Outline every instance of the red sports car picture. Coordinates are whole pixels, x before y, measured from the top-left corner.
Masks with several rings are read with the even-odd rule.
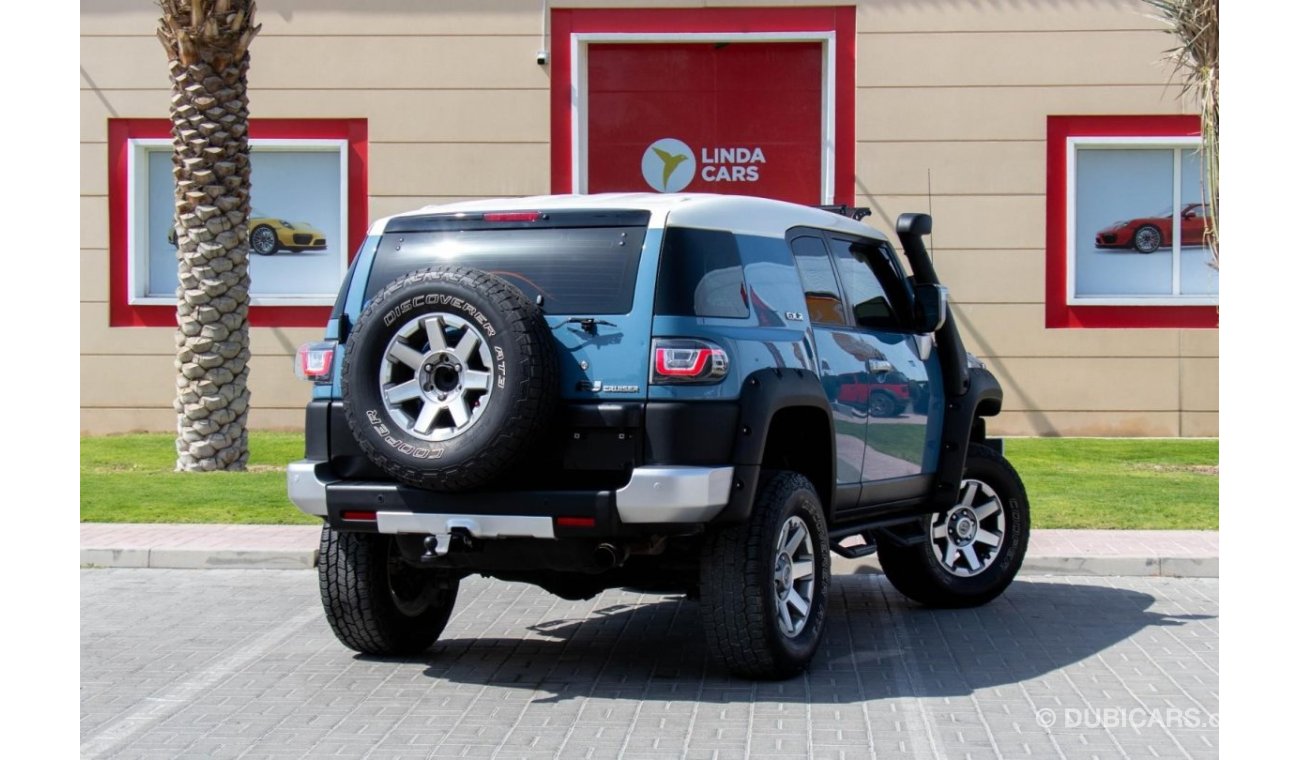
[[[1162,247],[1170,247],[1173,243],[1173,211],[1171,206],[1159,215],[1119,221],[1097,233],[1095,241],[1096,248],[1132,248],[1143,254],[1149,254]],[[1205,234],[1205,210],[1202,202],[1183,205],[1181,213],[1181,245],[1186,246],[1203,246]]]

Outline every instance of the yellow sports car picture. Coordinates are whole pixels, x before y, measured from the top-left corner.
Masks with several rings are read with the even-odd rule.
[[[250,249],[255,253],[261,255],[271,255],[283,250],[294,252],[313,250],[325,250],[327,245],[324,233],[307,222],[287,220],[263,215],[253,208],[253,215],[248,219]],[[168,233],[168,241],[174,246],[177,242],[176,232],[173,227]]]

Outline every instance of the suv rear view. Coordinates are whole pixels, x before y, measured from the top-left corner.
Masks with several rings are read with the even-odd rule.
[[[617,195],[511,199],[425,209],[375,222],[344,283],[323,340],[299,350],[299,373],[316,384],[307,413],[307,458],[289,466],[289,495],[304,512],[322,517],[321,586],[327,617],[343,644],[373,654],[413,653],[432,645],[449,619],[460,579],[470,574],[531,583],[568,599],[588,598],[608,588],[628,587],[697,597],[711,651],[735,673],[756,677],[788,677],[808,665],[824,629],[832,550],[855,557],[879,548],[884,569],[899,590],[925,603],[950,606],[977,605],[1002,593],[1020,565],[1028,535],[1028,504],[1018,477],[983,437],[983,418],[1000,410],[1001,391],[992,375],[967,357],[919,238],[929,218],[910,217],[900,234],[915,276],[907,276],[887,239],[862,223],[825,211],[756,198],[688,195]]]

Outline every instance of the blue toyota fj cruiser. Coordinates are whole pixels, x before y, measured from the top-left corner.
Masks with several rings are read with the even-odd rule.
[[[316,384],[306,417],[306,459],[289,465],[288,493],[299,509],[324,519],[318,572],[327,619],[344,645],[371,654],[419,653],[437,640],[450,616],[461,578],[473,573],[532,584],[569,599],[587,598],[617,586],[698,598],[709,651],[736,674],[764,678],[790,677],[810,663],[824,630],[833,551],[854,558],[877,550],[883,570],[898,591],[924,604],[952,607],[979,605],[998,596],[1018,573],[1029,538],[1029,506],[1022,482],[985,433],[984,418],[999,413],[1003,395],[997,380],[964,347],[922,240],[932,224],[928,215],[904,214],[896,227],[911,275],[884,235],[860,221],[862,209],[825,210],[747,196],[620,194],[478,201],[422,209],[375,222],[343,285],[322,341],[299,349],[299,373]],[[897,389],[886,414],[880,396],[886,385]]]

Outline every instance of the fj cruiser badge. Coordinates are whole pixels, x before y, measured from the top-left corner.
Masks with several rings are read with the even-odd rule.
[[[607,385],[598,379],[594,381],[578,381],[576,385],[576,390],[580,392],[628,393],[637,393],[639,390],[639,385]]]

